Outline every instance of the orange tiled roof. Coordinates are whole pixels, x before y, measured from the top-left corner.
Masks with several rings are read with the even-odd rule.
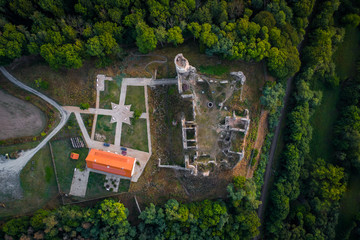
[[[91,149],[86,159],[87,165],[90,168],[97,170],[111,173],[127,177],[131,177],[132,172],[136,159],[131,157],[125,156],[118,154],[103,151],[95,149]]]
[[[71,153],[70,158],[75,160],[79,159],[79,154],[75,153]]]

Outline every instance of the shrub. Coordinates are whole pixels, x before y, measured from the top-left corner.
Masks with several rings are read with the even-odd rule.
[[[85,110],[89,108],[90,107],[89,103],[81,103],[80,105],[80,109],[83,110]]]
[[[42,131],[41,136],[45,136],[46,134],[47,133],[43,132]]]
[[[43,80],[40,78],[39,78],[35,80],[35,83],[36,87],[44,90],[47,90],[49,86],[49,83],[48,82]]]
[[[137,120],[139,119],[142,113],[140,110],[136,109],[134,111],[134,119]]]

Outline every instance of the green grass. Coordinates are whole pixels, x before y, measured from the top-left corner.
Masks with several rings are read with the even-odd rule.
[[[9,202],[5,202],[6,208],[1,208],[0,213],[0,218],[12,216],[17,215],[23,215],[30,212],[34,211],[45,206],[45,204],[55,197],[57,194],[57,187],[50,152],[48,145],[46,145],[31,159],[23,169],[20,174],[20,183],[23,190],[23,198]],[[53,201],[54,204],[57,201]]]
[[[148,152],[148,145],[147,130],[147,126],[146,119],[137,119],[139,120],[132,121],[132,125],[124,124],[122,125],[121,144],[123,146],[139,150]]]
[[[60,185],[61,191],[65,193],[69,193],[71,185],[74,172],[74,169],[79,163],[84,162],[89,150],[86,148],[77,149],[73,149],[69,139],[64,140],[52,141],[52,145],[55,163],[56,165],[58,178]],[[74,160],[70,159],[70,153],[73,152],[80,154],[79,160]]]
[[[356,60],[358,59],[360,50],[360,32],[357,28],[353,28],[347,27],[345,36],[344,41],[339,47],[335,55],[334,55],[336,66],[336,71],[341,80],[354,76],[355,76],[356,70]],[[336,232],[336,239],[344,239],[344,237],[351,229],[354,216],[360,211],[360,207],[359,203],[360,199],[360,176],[356,173],[350,173],[350,177],[349,184],[348,188],[340,204],[339,224],[337,225]]]
[[[215,65],[213,66],[200,66],[199,69],[201,73],[212,75],[218,76],[222,76],[224,74],[229,72],[229,67],[221,65]]]
[[[19,150],[25,150],[33,148],[37,146],[40,142],[41,141],[37,141],[33,142],[28,142],[20,144],[13,145],[9,146],[0,146],[0,154],[4,154],[8,153],[9,154],[13,152],[15,152]]]
[[[358,59],[360,51],[360,44],[359,46],[360,38],[360,32],[358,28],[348,27],[347,26],[344,41],[339,47],[335,54],[334,53],[334,58],[336,66],[336,71],[341,80],[354,76],[356,73],[356,60]]]
[[[106,190],[104,186],[105,179],[105,175],[103,174],[96,173],[92,172],[90,172],[88,181],[86,195],[85,197],[90,199],[93,198],[110,195],[114,194],[115,193]]]
[[[321,81],[317,81],[316,86],[314,86],[314,90],[320,90],[323,92],[323,96],[322,101],[320,106],[316,108],[315,112],[311,118],[310,121],[313,131],[312,139],[310,145],[310,151],[311,157],[315,160],[318,158],[323,158],[328,161],[332,159],[334,155],[333,140],[333,129],[335,122],[337,118],[337,111],[336,106],[339,96],[340,88],[336,87],[331,89],[326,87]]]
[[[81,116],[83,120],[85,126],[89,135],[90,137],[91,135],[92,127],[94,118],[94,114],[81,114]]]
[[[99,103],[100,108],[107,109],[111,109],[111,102],[118,104],[120,99],[121,86],[115,81],[107,81],[106,79],[105,83],[105,87],[104,91],[101,91],[100,94],[100,105]]]
[[[131,180],[121,179],[118,190],[118,193],[124,192],[128,192],[130,185],[131,182],[129,181]]]
[[[114,143],[116,128],[116,123],[110,123],[111,119],[111,116],[102,115],[98,115],[97,120],[96,128],[95,133],[97,133],[105,136],[106,137],[105,142],[113,144]]]
[[[359,206],[360,198],[360,176],[356,174],[353,174],[349,181],[349,185],[347,191],[341,201],[341,205],[339,219],[338,224],[336,230],[336,239],[343,240],[347,233],[351,230],[353,219],[360,210],[360,204]]]
[[[127,86],[127,90],[125,102],[126,105],[130,105],[131,103],[131,109],[132,111],[136,110],[140,110],[142,113],[145,112],[146,112],[145,99],[144,87],[142,86]]]

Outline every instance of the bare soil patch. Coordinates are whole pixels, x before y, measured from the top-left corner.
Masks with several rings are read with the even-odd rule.
[[[31,136],[39,134],[44,128],[46,123],[46,118],[44,114],[40,109],[33,105],[29,103],[17,98],[10,95],[0,90],[0,121],[1,131],[0,140],[11,138],[21,137],[26,136]]]

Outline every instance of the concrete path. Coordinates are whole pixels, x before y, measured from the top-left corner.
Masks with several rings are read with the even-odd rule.
[[[123,78],[119,100],[119,104],[112,103],[112,109],[99,109],[99,92],[104,90],[104,80],[111,80],[111,79],[102,75],[98,75],[97,80],[97,99],[96,108],[90,108],[86,110],[82,110],[78,107],[72,106],[67,106],[63,107],[69,112],[74,112],[81,131],[88,148],[93,148],[101,150],[114,152],[120,155],[122,126],[123,123],[131,124],[130,119],[134,114],[130,110],[131,105],[125,105],[125,102],[127,90],[127,86],[143,86],[144,88],[146,112],[141,114],[140,118],[146,119],[147,123],[148,146],[149,152],[145,152],[129,148],[127,148],[127,155],[136,158],[139,163],[135,166],[134,175],[130,181],[137,182],[143,171],[152,153],[151,142],[148,99],[147,85],[162,85],[167,82],[174,84],[178,81],[174,80],[170,80],[166,79],[158,81],[158,80],[153,81],[151,78]],[[90,138],[88,133],[81,117],[80,113],[85,114],[91,114],[112,116],[112,122],[116,123],[115,139],[114,144],[110,144],[110,147],[105,147],[102,142],[94,140],[93,136],[95,132],[94,128],[96,127],[93,122],[93,131]]]
[[[87,168],[83,171],[79,171],[81,170],[75,168],[70,191],[69,194],[75,196],[81,197],[85,197],[86,193],[87,186],[89,175],[90,172],[89,172]]]

